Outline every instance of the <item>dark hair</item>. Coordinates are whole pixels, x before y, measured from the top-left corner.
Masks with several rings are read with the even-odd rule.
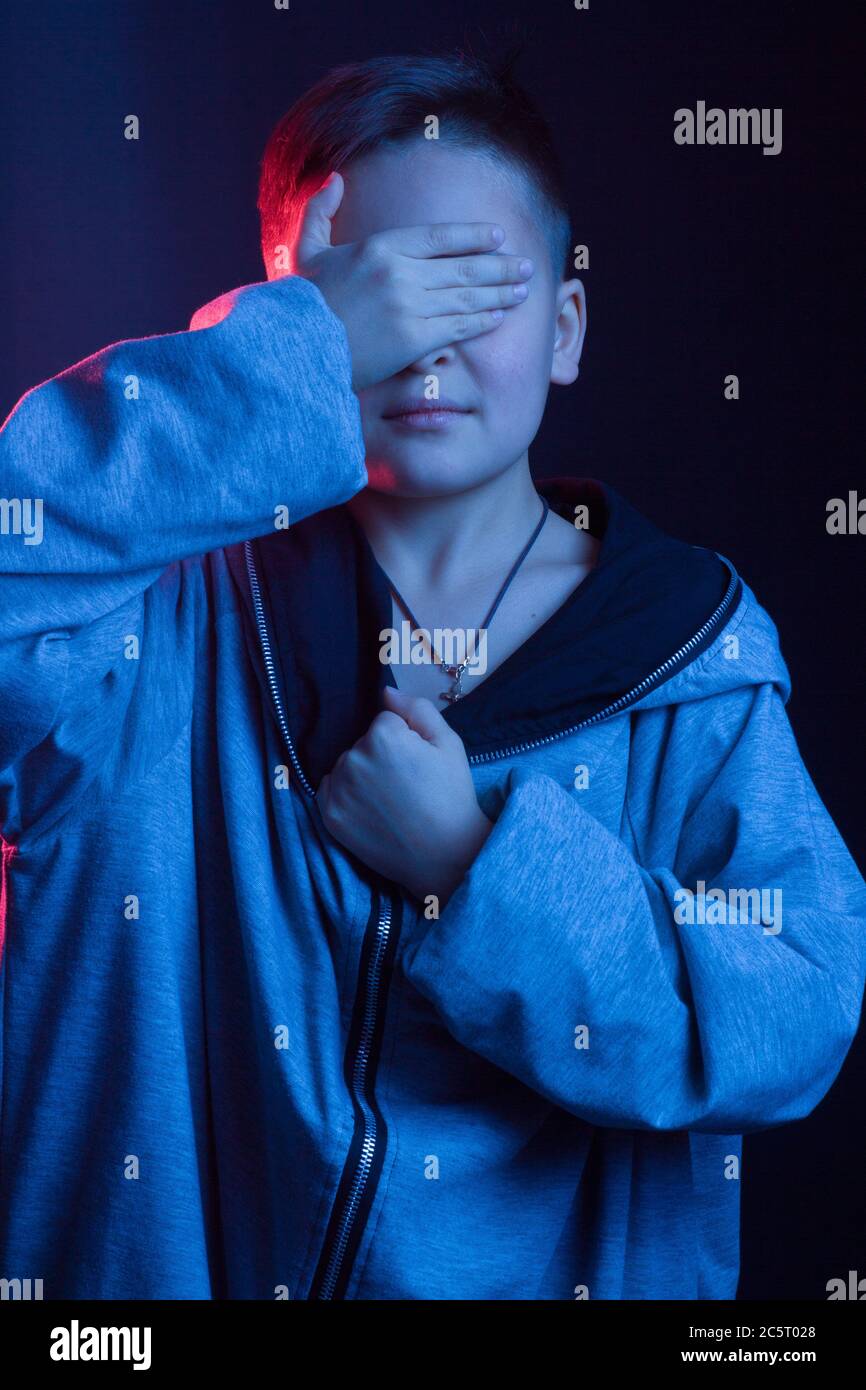
[[[258,198],[263,256],[268,269],[276,246],[293,243],[305,201],[319,188],[329,172],[380,147],[392,145],[422,132],[428,115],[438,116],[442,140],[505,158],[522,173],[541,205],[532,209],[543,224],[555,274],[567,278],[570,262],[571,226],[560,168],[547,122],[511,72],[516,52],[495,66],[478,57],[459,53],[452,56],[420,55],[385,56],[336,67],[319,79],[291,108],[272,131],[263,154]]]

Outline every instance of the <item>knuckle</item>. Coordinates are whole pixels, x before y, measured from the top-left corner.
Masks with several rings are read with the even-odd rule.
[[[387,727],[383,724],[383,717],[381,713],[375,716],[368,728],[365,738],[369,746],[377,749],[381,744]]]
[[[351,268],[356,273],[367,265],[368,249],[368,243],[364,241],[360,241],[344,247],[344,253],[347,259],[347,263]]]
[[[380,280],[391,271],[391,262],[390,257],[385,247],[374,235],[365,242],[363,253],[364,262],[368,271],[375,279]]]
[[[429,235],[432,248],[439,251],[449,250],[451,243],[451,236],[449,228],[446,224],[434,224],[430,229]]]
[[[362,251],[364,256],[369,260],[375,261],[382,258],[385,253],[383,241],[379,233],[373,233],[362,242]]]

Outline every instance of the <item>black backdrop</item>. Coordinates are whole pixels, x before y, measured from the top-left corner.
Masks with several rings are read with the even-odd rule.
[[[866,487],[857,325],[861,317],[862,153],[856,140],[864,58],[859,3],[770,0],[594,0],[580,13],[571,0],[515,1],[293,0],[287,13],[268,0],[39,0],[6,0],[0,21],[4,233],[0,280],[4,358],[0,408],[3,416],[25,389],[112,341],[185,328],[192,309],[228,287],[261,279],[255,201],[258,160],[271,125],[309,83],[337,61],[465,43],[479,51],[527,31],[531,42],[518,71],[553,123],[569,181],[576,240],[589,245],[589,330],[580,380],[569,392],[556,388],[531,458],[537,472],[585,474],[606,479],[670,532],[728,554],[777,622],[795,688],[788,707],[806,764],[858,863],[864,868],[864,536],[826,534],[826,501]],[[865,1115],[866,1045],[862,1032],[828,1098],[803,1122],[747,1138],[743,1176],[743,1269],[740,1297],[824,1298],[827,1279],[866,1269]],[[673,142],[674,110],[697,103],[783,109],[783,151],[765,157],[759,147],[680,147]],[[123,119],[139,115],[140,140],[123,139]],[[738,374],[740,400],[724,400],[723,379]]]

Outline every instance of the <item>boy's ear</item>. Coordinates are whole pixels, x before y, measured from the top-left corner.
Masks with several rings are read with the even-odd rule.
[[[579,366],[587,325],[586,297],[583,283],[578,279],[572,279],[561,284],[557,292],[554,352],[550,378],[552,383],[566,385],[575,381],[579,373]]]

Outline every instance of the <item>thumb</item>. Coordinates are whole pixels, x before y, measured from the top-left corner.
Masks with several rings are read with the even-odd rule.
[[[391,686],[385,686],[383,693],[385,708],[401,716],[407,725],[427,741],[437,746],[442,746],[451,739],[453,732],[433,703],[425,697],[411,696]]]
[[[344,195],[344,182],[341,175],[334,170],[320,189],[307,200],[301,220],[298,238],[296,242],[295,261],[299,269],[322,251],[331,247],[331,220],[336,214]]]

